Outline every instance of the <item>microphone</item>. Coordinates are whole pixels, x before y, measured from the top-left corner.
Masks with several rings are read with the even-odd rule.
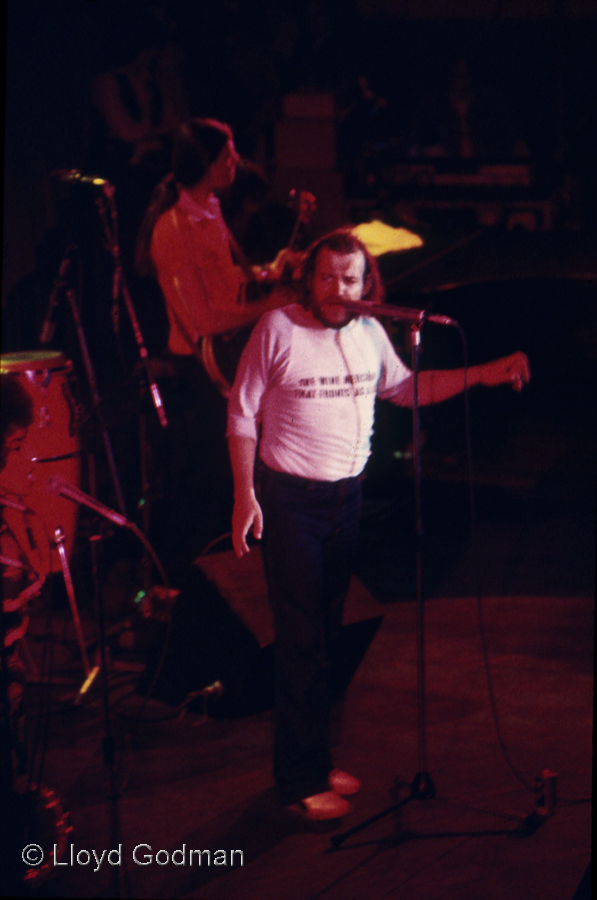
[[[102,186],[108,185],[111,183],[105,179],[93,175],[87,176],[82,174],[79,170],[73,169],[59,169],[57,170],[53,170],[50,174],[54,177],[63,182],[76,183],[93,184],[91,185]]]
[[[448,316],[437,314],[431,314],[424,310],[413,308],[398,307],[391,304],[378,304],[366,301],[331,300],[325,301],[355,311],[358,315],[367,316],[376,316],[385,317],[413,325],[422,326],[426,321],[441,325],[458,327],[458,322]]]
[[[135,527],[123,516],[67,482],[61,475],[53,475],[47,480],[46,484],[47,490],[51,493],[61,496],[76,503],[87,507],[97,514],[111,521],[116,525],[127,528]]]

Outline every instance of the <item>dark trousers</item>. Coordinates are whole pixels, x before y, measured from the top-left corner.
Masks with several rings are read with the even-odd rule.
[[[274,775],[282,803],[286,805],[328,789],[328,776],[332,766],[329,744],[329,719],[335,696],[334,657],[358,539],[361,503],[361,481],[355,478],[334,482],[310,481],[264,469],[261,479],[261,499],[264,515],[263,553],[276,634],[276,654]]]
[[[158,497],[151,520],[150,537],[168,571],[173,583],[181,586],[193,562],[208,543],[226,532],[229,527],[233,498],[232,479],[226,437],[226,400],[211,381],[197,360],[190,356],[163,356],[163,362],[167,375],[159,383],[169,424],[167,429],[156,428],[154,416],[151,446],[153,469],[151,473]]]

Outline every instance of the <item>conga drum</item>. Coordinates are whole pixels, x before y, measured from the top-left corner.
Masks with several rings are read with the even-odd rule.
[[[71,555],[76,533],[78,514],[78,507],[70,501],[49,491],[46,485],[52,476],[61,476],[69,483],[79,487],[81,480],[81,451],[79,427],[80,419],[74,391],[75,380],[72,365],[59,351],[25,351],[2,355],[0,362],[1,373],[17,376],[33,401],[33,422],[27,434],[27,448],[34,464],[32,488],[21,502],[35,513],[26,521],[26,532],[30,547],[47,572],[61,572],[60,558],[55,545],[55,530],[60,527],[65,537],[64,543],[67,556]],[[9,495],[14,493],[14,487],[4,481],[0,471],[0,490]],[[4,510],[5,517],[14,511]]]

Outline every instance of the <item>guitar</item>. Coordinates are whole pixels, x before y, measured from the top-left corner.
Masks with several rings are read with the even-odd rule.
[[[234,255],[243,260],[242,268],[252,279],[247,282],[247,288],[255,287],[255,293],[262,297],[273,292],[276,286],[291,286],[294,279],[294,273],[302,258],[296,247],[303,228],[307,226],[316,208],[315,196],[309,192],[291,190],[290,195],[291,204],[296,208],[296,220],[287,247],[280,251],[273,263],[263,267],[251,267],[244,261],[241,248],[234,245]],[[224,397],[228,398],[241,355],[255,324],[221,334],[203,336],[198,343],[198,356],[208,376]],[[285,305],[289,302],[291,294],[287,291],[280,293],[280,306]],[[251,299],[247,298],[246,302],[250,304]]]

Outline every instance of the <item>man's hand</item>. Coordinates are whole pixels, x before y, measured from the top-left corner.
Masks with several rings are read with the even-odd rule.
[[[255,496],[254,483],[254,469],[257,444],[256,439],[245,436],[230,435],[228,440],[235,490],[235,497],[232,518],[232,532],[233,546],[237,556],[241,557],[250,550],[247,543],[247,535],[251,528],[256,539],[261,539],[263,528],[263,514]]]
[[[531,375],[529,361],[526,355],[519,351],[508,356],[484,364],[479,367],[479,383],[488,387],[493,387],[510,383],[514,389],[520,392],[523,386],[529,382]]]
[[[462,368],[449,370],[426,370],[420,373],[418,395],[419,405],[424,406],[445,401],[461,393],[465,388],[480,385],[492,387],[510,383],[515,390],[521,391],[524,384],[528,383],[531,376],[528,358],[523,352],[518,351],[509,356],[471,367],[467,370]],[[406,395],[406,402],[402,394],[402,405],[413,406],[412,379],[410,393]]]
[[[250,549],[247,543],[247,536],[252,527],[254,537],[259,540],[262,536],[263,526],[263,516],[262,511],[252,491],[248,495],[244,495],[241,499],[235,499],[232,518],[232,538],[234,550],[239,559],[246,553],[250,553]]]
[[[253,266],[252,268],[255,279],[259,282],[264,283],[276,283],[282,281],[286,283],[290,283],[294,280],[295,274],[299,269],[304,259],[305,254],[301,252],[283,248],[272,262],[268,263],[264,266]]]

